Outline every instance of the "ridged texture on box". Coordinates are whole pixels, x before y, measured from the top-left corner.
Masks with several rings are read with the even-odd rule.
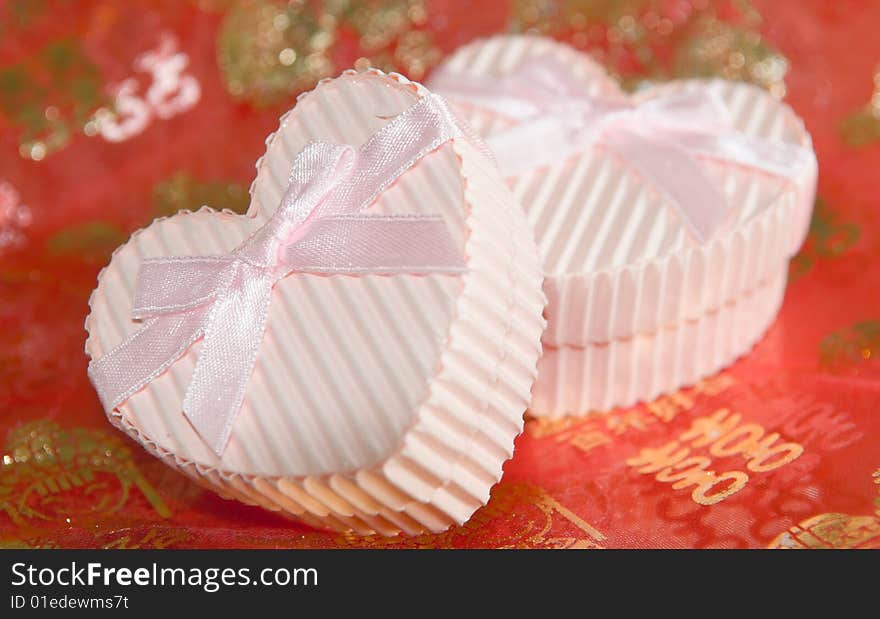
[[[375,210],[396,213],[441,212],[467,257],[467,273],[459,278],[437,276],[349,277],[289,276],[276,285],[267,333],[226,453],[218,460],[196,436],[179,407],[194,363],[198,344],[162,376],[108,415],[113,422],[161,459],[223,495],[289,514],[313,525],[367,533],[439,531],[465,520],[486,501],[519,432],[535,373],[544,323],[540,265],[531,232],[522,213],[488,161],[468,143],[457,140],[427,157],[382,196]],[[91,299],[86,352],[95,357],[138,327],[127,317],[137,264],[145,256],[208,254],[231,249],[277,206],[292,158],[311,138],[357,144],[427,91],[399,76],[372,71],[328,80],[299,101],[267,142],[267,155],[259,162],[248,218],[205,210],[156,221],[115,253]]]
[[[749,351],[762,336],[773,321],[784,296],[787,266],[766,282],[731,304],[722,305],[717,311],[707,313],[695,321],[685,321],[675,327],[627,339],[614,340],[607,344],[582,347],[544,347],[544,353],[539,363],[539,377],[534,388],[530,413],[536,416],[555,417],[628,406],[692,385],[702,378],[715,373]]]
[[[707,172],[716,178],[736,210],[735,228],[704,245],[694,245],[662,196],[612,154],[601,146],[553,166],[533,170],[508,181],[516,197],[520,200],[533,227],[544,263],[548,326],[542,340],[549,346],[584,346],[651,333],[696,319],[740,299],[768,281],[803,241],[808,225],[815,191],[816,169],[814,164],[795,184],[736,166],[706,161]],[[526,59],[549,54],[573,69],[595,95],[620,96],[619,88],[589,56],[544,37],[504,35],[480,41],[459,49],[440,70],[479,76],[510,74]],[[728,106],[737,128],[746,133],[810,146],[811,142],[799,118],[787,107],[756,86],[715,79],[675,81],[640,92],[638,100],[674,90],[706,89],[716,92]],[[491,135],[509,124],[505,118],[461,102],[455,108],[483,136]]]
[[[538,416],[578,414],[630,405],[682,387],[726,366],[753,346],[774,319],[783,294],[788,260],[805,239],[815,194],[817,168],[813,156],[799,178],[789,182],[757,171],[705,160],[706,172],[715,179],[733,207],[728,227],[704,245],[690,239],[667,199],[604,146],[598,145],[589,151],[507,180],[534,230],[544,265],[548,328],[543,335],[544,351],[529,413]],[[539,36],[501,35],[463,46],[438,71],[482,77],[508,75],[528,59],[548,55],[570,68],[593,96],[618,98],[625,95],[597,63],[569,46]],[[801,120],[787,107],[756,86],[715,79],[676,81],[653,86],[635,95],[638,101],[679,90],[707,89],[726,103],[736,128],[748,134],[800,144],[811,149],[811,141]],[[452,100],[457,112],[483,136],[490,136],[510,126],[510,119],[471,104]]]

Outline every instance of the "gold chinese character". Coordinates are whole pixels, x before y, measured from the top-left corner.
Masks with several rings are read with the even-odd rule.
[[[606,419],[606,428],[610,431],[617,435],[621,435],[631,428],[640,431],[645,431],[650,423],[654,423],[654,419],[648,416],[640,409],[633,409],[619,414],[609,415]]]
[[[611,443],[611,438],[599,431],[589,431],[591,432],[579,433],[571,437],[570,444],[584,452],[588,452],[597,447]]]
[[[681,440],[690,442],[695,447],[705,446],[715,442],[737,427],[742,417],[739,413],[731,414],[728,408],[718,409],[712,416],[698,418],[693,421],[690,429],[681,435]]]
[[[637,456],[629,459],[625,462],[630,466],[637,467],[638,472],[643,473],[655,473],[667,467],[678,463],[684,459],[690,452],[689,448],[685,447],[678,449],[681,444],[677,441],[673,441],[659,448],[643,448]]]

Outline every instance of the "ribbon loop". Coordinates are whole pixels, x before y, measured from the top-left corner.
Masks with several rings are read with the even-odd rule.
[[[699,159],[712,159],[744,166],[797,183],[814,162],[812,151],[800,145],[748,135],[736,130],[727,106],[713,93],[704,89],[672,92],[635,102],[621,94],[594,96],[570,67],[549,56],[540,56],[523,62],[514,73],[494,78],[456,74],[441,70],[428,83],[434,90],[458,101],[492,111],[513,121],[514,125],[487,138],[504,177],[512,177],[602,144],[619,155],[670,200],[691,236],[703,243],[723,228],[732,208],[726,196],[716,186]]]
[[[216,294],[220,277],[230,260],[220,257],[170,257],[144,260],[139,270],[135,287],[132,311],[132,319],[142,319],[152,316],[183,311],[204,305],[211,301]]]
[[[141,328],[108,353],[90,362],[89,375],[106,409],[114,409],[172,365],[200,337],[203,341],[183,402],[183,413],[217,456],[223,453],[250,380],[268,321],[273,288],[280,279],[292,273],[405,275],[410,274],[458,274],[464,271],[464,261],[441,217],[432,215],[378,215],[363,213],[392,182],[427,154],[453,138],[468,137],[440,96],[430,94],[391,121],[360,147],[314,142],[306,146],[293,162],[288,187],[276,212],[258,229],[228,255],[154,258],[143,261],[138,274],[132,307],[132,318],[145,320]]]

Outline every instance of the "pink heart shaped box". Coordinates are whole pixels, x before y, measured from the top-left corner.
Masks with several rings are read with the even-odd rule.
[[[538,416],[558,416],[628,406],[692,384],[726,366],[752,348],[773,321],[784,294],[788,259],[803,242],[811,217],[817,170],[811,149],[807,165],[795,182],[734,165],[705,160],[706,171],[734,206],[727,228],[703,244],[690,240],[668,199],[600,143],[589,150],[540,168],[531,169],[507,179],[533,227],[544,264],[548,325],[530,412]],[[527,60],[550,58],[569,68],[592,96],[624,98],[616,82],[586,54],[545,37],[501,35],[460,47],[438,70],[438,75],[496,78],[513,74]],[[756,86],[717,79],[675,81],[651,87],[633,96],[635,101],[646,101],[663,94],[704,89],[719,97],[730,110],[736,131],[811,147],[811,140],[800,120],[790,109]],[[512,120],[487,108],[449,96],[456,112],[486,138],[512,125]],[[438,76],[437,92],[445,94]]]
[[[456,138],[424,157],[387,189],[368,211],[389,214],[440,214],[467,262],[464,275],[327,276],[293,273],[274,285],[267,328],[241,409],[224,452],[217,457],[181,413],[182,401],[201,341],[194,345],[159,377],[107,414],[111,421],[157,457],[224,496],[285,513],[316,526],[368,534],[437,532],[464,521],[486,501],[513,449],[534,380],[544,322],[540,264],[532,234],[521,211],[490,161],[467,141]],[[283,195],[292,160],[310,140],[357,145],[428,93],[427,89],[402,77],[371,70],[323,81],[281,119],[279,130],[267,139],[267,153],[259,160],[247,216],[204,209],[157,220],[116,251],[91,297],[86,352],[94,360],[140,327],[130,316],[134,281],[143,258],[162,256],[198,256],[229,252],[272,215]]]

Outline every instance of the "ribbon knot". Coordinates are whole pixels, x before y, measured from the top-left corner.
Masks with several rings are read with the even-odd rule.
[[[183,413],[216,454],[223,453],[247,388],[265,332],[275,283],[292,273],[401,275],[405,274],[462,273],[465,263],[441,217],[434,215],[381,215],[362,212],[397,178],[428,153],[451,139],[466,136],[440,96],[429,95],[387,124],[361,147],[317,142],[309,143],[293,161],[288,187],[277,210],[261,227],[227,255],[144,259],[137,276],[131,317],[145,321],[141,328],[108,353],[89,364],[89,375],[106,409],[112,410],[162,373],[199,339],[204,340],[183,400]]]
[[[698,242],[705,242],[725,226],[732,206],[713,180],[708,177],[700,159],[711,159],[743,166],[797,183],[816,165],[812,150],[799,144],[753,136],[736,130],[728,108],[715,93],[705,89],[673,92],[636,102],[620,93],[610,96],[593,95],[568,66],[550,56],[541,56],[525,61],[515,72],[497,77],[478,77],[441,70],[433,75],[428,86],[451,99],[492,111],[512,121],[513,125],[485,139],[506,178],[558,161],[601,144],[619,156],[669,199],[690,233]]]

